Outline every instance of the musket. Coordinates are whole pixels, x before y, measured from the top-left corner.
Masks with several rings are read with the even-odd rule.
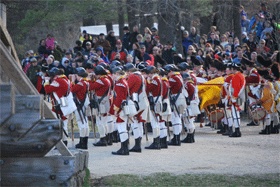
[[[74,120],[72,115],[71,124],[71,133],[72,145],[74,148],[74,125],[73,120]],[[72,114],[73,116],[73,113]]]
[[[165,122],[165,126],[167,127],[167,131],[169,139],[170,140],[171,140],[170,136],[171,137],[169,126],[169,123],[168,125],[169,122]]]
[[[238,119],[236,107],[233,105],[234,111],[235,112],[238,125],[239,129],[240,127],[239,121],[240,117]]]
[[[144,129],[145,129],[146,141],[148,141],[148,134],[147,127],[147,123],[144,123],[143,121]]]
[[[93,131],[94,135],[95,143],[96,141],[96,137],[97,139],[96,134],[96,124],[95,124],[93,115],[92,110],[94,108],[89,107],[90,109],[90,114],[92,126]],[[89,92],[89,96],[90,100],[94,99],[92,97],[92,93]]]

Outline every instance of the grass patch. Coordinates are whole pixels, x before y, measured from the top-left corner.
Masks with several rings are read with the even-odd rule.
[[[82,187],[90,187],[91,180],[90,175],[90,171],[87,167],[86,170],[85,168],[86,174],[83,185]]]
[[[258,176],[254,175],[234,176],[229,175],[207,174],[193,174],[173,175],[169,173],[156,173],[149,176],[141,176],[122,174],[109,176],[98,179],[93,179],[91,186],[138,186],[136,187],[143,186],[205,186],[210,187],[225,186],[229,187],[250,186],[259,187],[257,186],[274,187],[280,187],[279,174],[260,175]]]

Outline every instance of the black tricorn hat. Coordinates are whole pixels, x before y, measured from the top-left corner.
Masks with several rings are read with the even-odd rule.
[[[265,69],[257,69],[259,75],[263,77],[266,76],[270,75],[269,74],[269,71]]]
[[[243,56],[241,60],[241,63],[250,67],[253,67],[254,66],[254,62]]]
[[[211,66],[214,67],[219,71],[224,71],[226,69],[226,65],[222,64],[224,63],[220,61],[221,60],[215,59],[213,63],[212,62]]]
[[[278,65],[279,64],[275,63],[271,66],[271,71],[273,75],[276,79],[279,79],[280,77],[280,71],[278,67]]]
[[[202,65],[200,61],[195,57],[197,56],[192,55],[191,58],[192,63],[197,66],[198,66]]]
[[[266,67],[270,67],[272,65],[272,61],[269,59],[265,59],[263,56],[259,55],[257,56],[257,60],[262,66]]]

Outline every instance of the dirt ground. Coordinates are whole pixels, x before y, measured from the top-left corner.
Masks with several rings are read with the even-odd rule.
[[[250,174],[263,175],[271,173],[280,173],[280,134],[263,135],[259,135],[259,131],[262,129],[262,125],[256,126],[246,126],[248,120],[243,120],[241,126],[242,138],[231,138],[217,134],[215,130],[210,127],[205,127],[201,128],[196,124],[195,144],[183,144],[179,147],[170,145],[168,149],[156,150],[148,150],[143,148],[152,142],[152,136],[149,132],[149,141],[142,141],[142,153],[132,153],[128,156],[118,156],[110,154],[120,148],[120,143],[116,143],[111,146],[103,147],[95,147],[91,144],[96,140],[92,139],[89,140],[89,168],[93,179],[116,174],[124,174],[147,175],[159,172],[168,172],[174,174],[218,174],[239,175]],[[131,148],[134,144],[134,140],[130,135]],[[182,140],[186,135],[181,135]]]

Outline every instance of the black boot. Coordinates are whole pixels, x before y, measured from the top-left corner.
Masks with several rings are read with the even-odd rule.
[[[63,142],[67,148],[68,141],[66,140],[67,141],[63,141]]]
[[[82,147],[83,142],[83,138],[81,136],[80,139],[79,143],[75,145],[75,149],[76,148],[78,149]]]
[[[229,125],[225,133],[221,134],[223,135],[227,135],[228,136],[232,134],[233,133],[232,128],[233,127],[229,127]]]
[[[77,144],[76,144],[75,148],[80,149],[86,149],[84,150],[88,149],[88,137],[82,137],[81,139],[80,137],[80,142]]]
[[[155,149],[159,150],[161,148],[160,145],[160,137],[156,137],[158,138],[154,138],[153,143],[149,146],[144,148],[147,149]]]
[[[195,141],[194,137],[195,133],[195,130],[192,134],[192,138],[191,136],[192,140],[193,144]]]
[[[240,128],[235,128],[235,132],[228,136],[231,137],[241,137],[241,135]]]
[[[130,148],[129,152],[136,152],[141,153],[141,142],[142,138],[141,137],[137,137],[139,138],[135,139],[135,145],[131,150]]]
[[[84,143],[82,149],[88,149],[88,137],[84,137]]]
[[[219,134],[223,134],[227,132],[228,130],[228,125],[224,124],[223,129],[222,129],[219,131],[216,132]],[[222,132],[222,130],[223,130],[223,131]]]
[[[112,134],[112,141],[113,143],[117,143],[121,141],[119,141],[119,136],[118,131],[114,131]]]
[[[188,133],[186,138],[180,142],[185,143],[194,143],[193,140],[192,135],[194,134],[192,133]]]
[[[169,145],[180,146],[181,145],[180,134],[178,135],[174,135],[173,139],[171,139],[171,141],[167,144]]]
[[[117,151],[116,152],[112,152],[113,155],[129,155],[128,142],[128,140],[125,140],[127,141],[121,142],[121,148]]]
[[[271,128],[271,134],[279,134],[279,125],[275,125],[275,126]]]
[[[220,131],[217,131],[217,134],[222,134],[226,132],[227,125],[223,124],[225,125],[222,125]]]
[[[258,123],[256,123],[253,121],[251,121],[251,122],[246,125],[249,126],[258,126]]]
[[[97,143],[93,143],[94,146],[107,146],[107,144],[106,137],[102,137],[104,138],[100,138],[100,139]]]
[[[107,144],[110,145],[114,144],[113,143],[112,138],[112,133],[108,133],[106,136],[107,140]]]
[[[265,126],[265,129],[261,130],[262,131],[258,133],[264,135],[269,135],[270,134],[270,130],[269,127],[271,126]]]
[[[167,137],[163,137],[165,138],[160,138],[160,147],[163,149],[167,149],[168,148]]]

